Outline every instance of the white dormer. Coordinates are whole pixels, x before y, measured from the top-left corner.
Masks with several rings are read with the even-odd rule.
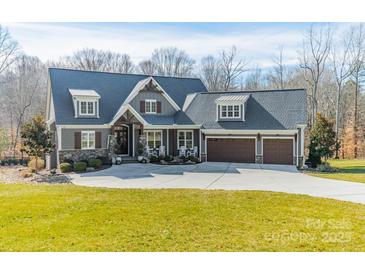
[[[99,102],[100,96],[95,90],[77,89],[69,89],[69,91],[72,97],[73,101],[74,110],[75,118],[99,118]]]
[[[240,120],[245,121],[245,115],[246,103],[250,95],[225,95],[220,97],[215,100],[216,106],[216,121],[235,121]]]

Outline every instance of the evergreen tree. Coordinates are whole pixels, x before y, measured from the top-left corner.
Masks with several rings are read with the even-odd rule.
[[[315,123],[310,132],[309,156],[309,160],[313,166],[311,167],[315,167],[321,163],[323,157],[326,163],[328,158],[332,157],[335,151],[340,145],[336,140],[336,134],[333,128],[333,123],[329,121],[323,116],[319,113],[317,113]]]

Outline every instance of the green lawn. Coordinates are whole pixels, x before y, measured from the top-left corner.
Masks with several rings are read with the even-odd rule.
[[[340,169],[340,172],[336,173],[329,173],[309,172],[309,174],[320,177],[334,179],[350,181],[365,183],[365,160],[331,160],[327,161],[329,162],[331,166]]]
[[[365,251],[365,206],[346,202],[279,193],[252,191],[156,190],[126,190],[87,188],[70,185],[52,185],[0,184],[0,251],[336,251]]]

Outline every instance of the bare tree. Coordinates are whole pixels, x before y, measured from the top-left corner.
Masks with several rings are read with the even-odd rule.
[[[331,56],[333,71],[337,87],[336,94],[336,103],[335,107],[336,111],[335,121],[335,125],[336,141],[338,141],[339,137],[339,126],[340,110],[341,112],[340,106],[342,91],[346,80],[348,80],[354,70],[354,62],[351,58],[350,51],[353,40],[354,34],[352,29],[350,31],[339,45],[333,46],[331,52]],[[336,153],[335,157],[338,158],[338,149],[336,149]]]
[[[149,75],[153,75],[157,74],[157,69],[155,64],[150,60],[144,60],[146,61],[141,61],[139,64],[139,71],[144,74]]]
[[[352,77],[355,83],[354,94],[354,109],[353,116],[354,122],[353,120],[354,142],[354,157],[357,158],[358,154],[358,100],[361,80],[364,75],[365,65],[365,33],[363,24],[359,24],[359,26],[352,28],[353,36],[350,46],[350,54],[353,61],[353,68]]]
[[[305,74],[304,75],[308,83],[310,84],[312,92],[311,105],[311,125],[314,122],[318,108],[317,94],[318,90],[319,83],[326,65],[326,61],[328,56],[330,52],[332,36],[332,32],[330,26],[315,28],[313,24],[309,30],[303,42],[303,46],[301,54],[299,58],[300,67],[304,70]]]
[[[250,74],[246,77],[244,89],[249,90],[256,90],[263,89],[265,88],[265,84],[264,75],[262,72],[261,67],[260,69],[257,65]]]
[[[58,67],[78,69],[94,71],[110,72],[123,73],[134,73],[134,65],[129,55],[106,51],[86,48],[81,50],[77,51],[72,55],[61,58],[59,61],[52,64],[51,65]]]
[[[191,76],[194,68],[195,61],[183,50],[173,47],[166,48],[155,49],[152,54],[151,59],[141,62],[140,67],[141,71],[145,70],[149,72],[152,70],[157,74],[163,76]]]
[[[223,76],[223,88],[226,92],[231,89],[236,89],[238,86],[237,79],[245,72],[249,70],[247,66],[248,66],[248,61],[243,59],[239,57],[237,49],[235,46],[232,46],[231,49],[222,51],[220,56],[221,60],[221,68]]]
[[[286,88],[286,80],[287,69],[284,63],[284,58],[283,54],[284,48],[283,46],[280,46],[278,55],[273,57],[273,60],[274,66],[271,71],[268,75],[269,80],[272,86],[277,89],[282,89]]]
[[[221,69],[221,65],[220,61],[215,58],[214,56],[210,55],[205,57],[204,56],[201,60],[200,67],[200,77],[203,81],[209,91],[218,91],[223,89],[223,73]]]
[[[19,47],[17,42],[11,38],[11,36],[8,30],[0,25],[0,74],[1,74],[10,66],[14,63],[16,59],[19,52]]]
[[[15,157],[16,148],[18,143],[19,132],[22,125],[30,116],[44,112],[45,105],[46,91],[47,76],[45,67],[41,61],[36,57],[34,57],[23,55],[17,59],[16,63],[14,63],[14,68],[5,75],[6,82],[3,100],[4,108],[7,112],[10,119],[11,131],[11,146]]]

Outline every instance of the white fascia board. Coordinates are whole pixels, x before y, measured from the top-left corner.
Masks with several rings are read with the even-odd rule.
[[[127,104],[121,106],[117,113],[109,124],[109,125],[113,125],[128,109],[143,125],[148,125],[148,124],[145,120],[131,105]]]
[[[234,130],[216,129],[202,129],[202,133],[207,134],[233,134],[231,135],[238,134],[288,134],[290,135],[295,134],[299,131],[295,130]]]
[[[138,82],[131,92],[122,105],[127,104],[129,104],[133,98],[137,96],[138,92],[151,80],[153,81],[162,92],[163,95],[170,104],[174,107],[177,112],[178,110],[179,112],[180,108],[175,102],[167,93],[159,84],[153,77],[149,77],[145,79]]]
[[[106,124],[102,125],[94,125],[90,124],[92,125],[57,125],[57,127],[64,129],[104,129],[111,128],[111,126]]]
[[[197,129],[201,128],[201,125],[158,125],[152,124],[154,125],[149,124],[144,127],[146,129]]]

